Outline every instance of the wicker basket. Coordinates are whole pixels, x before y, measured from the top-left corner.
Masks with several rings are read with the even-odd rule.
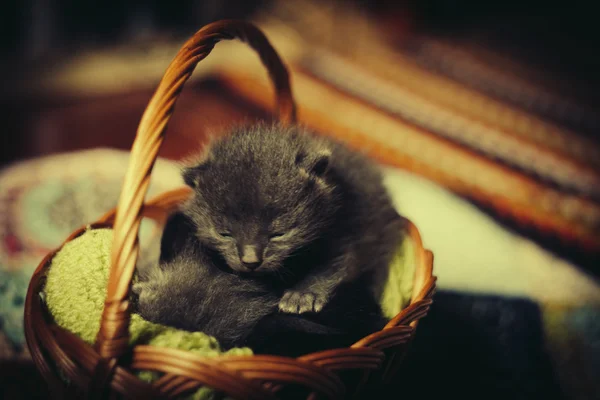
[[[114,233],[107,296],[98,335],[94,346],[90,346],[74,335],[54,324],[40,296],[44,283],[45,272],[57,250],[44,258],[31,279],[25,304],[25,334],[34,361],[54,397],[136,398],[175,397],[206,386],[237,399],[274,399],[287,387],[302,388],[310,398],[323,397],[330,398],[357,397],[366,384],[388,380],[392,377],[414,335],[418,320],[427,314],[435,287],[435,278],[432,274],[433,257],[431,252],[423,248],[418,230],[408,219],[405,225],[415,249],[415,275],[411,303],[380,331],[367,336],[348,348],[335,349],[294,358],[261,355],[202,358],[180,350],[145,346],[128,347],[128,327],[130,316],[129,291],[139,251],[138,230],[143,216],[163,223],[170,212],[187,198],[190,191],[186,188],[168,192],[144,204],[151,171],[179,93],[198,62],[207,56],[218,41],[237,38],[246,42],[257,52],[267,69],[276,89],[279,119],[285,123],[294,123],[295,109],[286,68],[264,35],[253,25],[238,21],[221,21],[205,26],[184,45],[166,71],[141,120],[131,152],[130,162],[116,210],[109,212],[91,227],[113,227]],[[152,370],[165,374],[152,384],[143,382],[133,372],[137,370]],[[66,243],[85,232],[83,228],[71,234]],[[344,379],[346,371],[361,378]]]

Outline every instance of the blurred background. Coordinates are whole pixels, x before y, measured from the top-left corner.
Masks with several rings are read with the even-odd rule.
[[[35,376],[25,347],[22,329],[23,298],[30,275],[41,258],[76,228],[91,221],[115,205],[129,150],[142,114],[165,69],[185,40],[206,23],[225,18],[241,18],[254,22],[265,32],[290,69],[301,124],[362,150],[381,163],[400,212],[412,219],[421,231],[426,246],[434,251],[440,288],[430,315],[424,320],[397,382],[403,395],[424,397],[585,399],[600,398],[600,312],[600,74],[599,36],[593,7],[585,2],[437,0],[408,1],[328,0],[226,0],[136,1],[4,0],[0,18],[0,114],[3,127],[0,139],[0,374],[6,398],[44,398],[43,386],[18,384]],[[199,66],[181,94],[160,153],[166,168],[198,151],[207,135],[221,132],[233,123],[272,118],[273,92],[258,58],[241,43],[221,43]],[[155,177],[156,193],[175,185],[166,175]]]

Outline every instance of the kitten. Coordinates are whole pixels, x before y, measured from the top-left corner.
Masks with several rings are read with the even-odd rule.
[[[347,347],[361,338],[382,328],[386,323],[378,303],[365,285],[360,282],[340,285],[335,296],[319,313],[291,314],[278,312],[277,307],[279,300],[277,280],[271,281],[264,278],[243,277],[228,272],[223,260],[213,250],[204,247],[194,236],[195,226],[187,216],[177,211],[167,220],[161,241],[160,263],[139,265],[132,298],[135,310],[148,320],[191,331],[201,331],[217,338],[223,349],[245,346],[252,348],[257,354],[270,354],[294,357],[325,349]]]
[[[296,322],[276,310],[289,314],[323,314],[315,324],[329,324],[328,316],[333,316],[354,298],[361,298],[354,308],[368,310],[364,315],[381,316],[372,306],[380,297],[392,256],[401,239],[402,224],[383,185],[379,170],[365,157],[334,141],[313,135],[301,128],[276,125],[258,125],[238,129],[212,143],[198,164],[183,170],[184,181],[195,190],[192,198],[182,207],[181,212],[165,230],[160,267],[144,276],[133,291],[139,294],[138,311],[147,319],[211,333],[209,324],[216,324],[222,336],[229,329],[223,326],[236,325],[240,317],[242,324],[232,336],[234,342],[241,337],[247,338],[249,328],[264,320],[289,330]],[[173,246],[169,228],[180,243]],[[324,308],[336,296],[347,300],[337,300],[328,308]],[[218,319],[237,319],[229,324]],[[361,290],[369,295],[356,296]]]

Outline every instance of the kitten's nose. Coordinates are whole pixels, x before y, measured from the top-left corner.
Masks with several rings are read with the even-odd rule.
[[[262,261],[259,253],[256,247],[257,246],[245,245],[242,250],[241,260],[244,266],[250,270],[254,270],[260,266]]]

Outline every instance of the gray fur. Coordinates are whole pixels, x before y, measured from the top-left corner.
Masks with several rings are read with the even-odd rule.
[[[134,291],[139,294],[140,313],[147,318],[159,322],[190,321],[184,325],[210,333],[209,328],[223,335],[233,325],[239,332],[252,326],[262,317],[278,309],[287,313],[320,312],[342,283],[362,281],[378,299],[386,278],[390,260],[400,240],[402,226],[385,189],[378,168],[365,157],[334,141],[313,135],[300,127],[284,127],[277,124],[238,128],[211,143],[199,164],[186,168],[183,173],[186,183],[194,189],[194,196],[182,207],[180,219],[190,228],[190,237],[171,258],[162,256],[161,266],[154,272],[148,273]]]
[[[195,240],[193,223],[182,213],[175,213],[168,220],[163,234],[159,264],[148,264],[138,270],[137,281],[133,286],[135,310],[147,320],[192,331],[202,331],[217,338],[222,346],[226,348],[241,345],[245,337],[262,317],[272,312],[277,305],[278,298],[270,285],[266,282],[243,278],[237,275],[223,272],[215,254]]]

